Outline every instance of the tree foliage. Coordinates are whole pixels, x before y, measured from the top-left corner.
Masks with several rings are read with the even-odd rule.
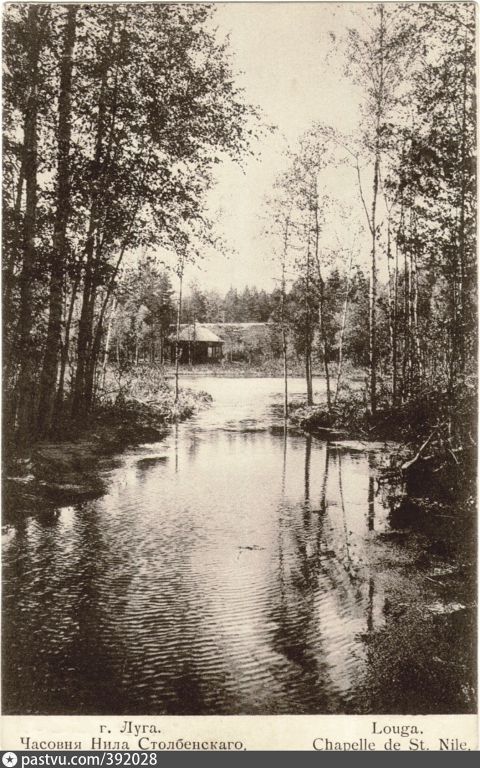
[[[6,9],[4,24],[6,74],[4,82],[4,287],[6,415],[9,426],[23,441],[36,432],[48,433],[59,416],[71,409],[75,417],[91,409],[107,318],[126,254],[139,249],[167,250],[193,260],[199,237],[210,235],[204,215],[204,197],[211,183],[212,167],[226,155],[238,160],[248,150],[250,138],[259,121],[234,83],[226,44],[219,41],[211,23],[214,8],[207,4],[48,5],[35,7],[18,4]],[[72,389],[65,393],[61,362],[67,360]]]

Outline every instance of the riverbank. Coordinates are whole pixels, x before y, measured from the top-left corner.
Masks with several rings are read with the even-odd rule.
[[[179,373],[180,377],[207,377],[244,378],[284,378],[283,360],[279,359],[268,362],[263,361],[257,364],[244,361],[228,361],[224,360],[217,363],[196,364],[191,366],[187,365],[181,365]],[[364,382],[365,375],[362,371],[347,365],[344,376],[352,385]],[[304,365],[302,360],[297,361],[290,361],[288,369],[288,378],[304,378]],[[175,375],[175,366],[165,364],[163,368],[166,379],[173,379]],[[314,371],[313,378],[324,378],[323,370]]]
[[[371,503],[380,496],[390,511],[387,531],[372,532],[368,561],[383,589],[382,625],[375,628],[373,620],[363,636],[370,661],[365,679],[351,700],[351,711],[367,713],[378,711],[400,714],[411,711],[413,701],[417,713],[431,713],[433,700],[444,714],[476,712],[477,690],[475,655],[476,643],[477,505],[476,388],[463,385],[452,392],[428,391],[396,407],[381,408],[373,417],[366,409],[361,394],[348,392],[329,413],[325,403],[309,407],[302,403],[292,403],[291,422],[338,450],[357,450],[359,456],[371,450],[374,441],[398,441],[388,451],[386,465],[379,472],[376,490],[372,490]]]
[[[352,442],[315,439],[296,428],[283,431],[281,379],[212,379],[184,381],[186,386],[211,392],[215,401],[156,445],[135,447],[119,456],[97,454],[92,470],[107,480],[107,493],[97,500],[53,507],[47,512],[21,516],[4,530],[5,601],[12,651],[4,687],[8,714],[96,714],[104,712],[117,715],[165,712],[207,714],[357,713],[413,714],[475,711],[474,641],[475,625],[475,519],[473,510],[455,500],[440,502],[414,491],[407,495],[402,475],[381,475],[395,447],[367,441],[356,449]],[[187,681],[178,699],[178,681],[192,658],[196,658],[194,685]],[[305,380],[292,380],[290,392],[305,393]],[[246,635],[238,627],[250,626],[254,614],[255,630]],[[314,388],[319,400],[325,383],[318,380]],[[171,621],[173,604],[183,626]]]
[[[451,392],[429,390],[397,406],[380,408],[373,416],[365,407],[361,393],[347,392],[329,412],[325,404],[307,406],[303,403],[292,404],[290,418],[292,424],[323,440],[364,449],[373,441],[394,442],[384,474],[385,482],[401,482],[413,509],[449,517],[452,512],[468,524],[469,531],[474,530],[477,464],[476,426],[477,422],[476,387],[463,385]]]
[[[279,378],[283,376],[283,367],[275,362],[269,365],[261,364],[257,365],[248,363],[243,361],[221,361],[223,362],[208,364],[184,365],[180,368],[179,377],[198,377],[241,378]],[[175,367],[171,365],[164,365],[165,378],[172,380],[175,376]],[[302,376],[303,372],[301,366],[292,366],[289,370],[289,376]]]
[[[104,475],[116,464],[114,456],[133,446],[160,440],[164,437],[171,423],[189,418],[200,408],[211,402],[211,397],[206,392],[195,392],[189,389],[181,389],[176,403],[173,389],[164,383],[154,394],[149,390],[149,399],[145,401],[136,396],[127,397],[123,394],[114,401],[99,405],[93,413],[84,420],[81,427],[76,423],[71,423],[52,440],[39,442],[20,452],[14,451],[7,452],[3,505],[4,512],[3,521],[8,522],[23,512],[51,510],[61,505],[69,505],[100,497],[105,493],[107,485]]]
[[[292,424],[320,437],[366,440],[395,440],[413,448],[429,437],[433,445],[442,443],[442,448],[451,453],[460,452],[458,448],[475,445],[477,411],[476,386],[460,386],[452,392],[440,390],[427,390],[397,405],[380,405],[374,415],[368,410],[363,390],[344,386],[344,392],[329,410],[326,401],[309,406],[302,402],[291,403],[289,416]]]

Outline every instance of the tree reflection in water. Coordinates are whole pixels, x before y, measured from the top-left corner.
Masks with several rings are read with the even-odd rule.
[[[343,469],[344,452],[325,443],[320,444],[307,435],[305,442],[303,501],[299,508],[289,497],[287,491],[287,469],[288,443],[284,438],[278,535],[279,599],[272,609],[272,618],[278,626],[272,640],[278,653],[295,662],[296,678],[293,688],[306,691],[305,711],[339,711],[348,707],[350,693],[354,691],[367,661],[363,637],[374,630],[374,573],[361,564],[363,548],[351,538],[366,537],[374,511],[372,466],[365,455],[355,459],[368,474],[363,505],[367,512],[363,531],[350,531],[348,505],[352,503],[352,487],[348,499],[344,494]],[[318,477],[315,471],[316,465],[321,469],[320,490],[317,506],[311,492],[312,476]],[[337,480],[330,476],[331,467],[336,465]],[[357,505],[358,489],[353,489]],[[312,701],[312,689],[316,695]]]
[[[52,516],[22,515],[4,539],[4,631],[9,654],[4,654],[4,704],[6,713],[238,714],[395,711],[404,704],[392,681],[408,669],[415,670],[404,690],[422,707],[436,700],[429,692],[432,650],[439,645],[438,625],[443,630],[442,662],[469,632],[460,613],[442,618],[428,613],[428,605],[440,600],[426,547],[437,540],[418,509],[411,513],[400,497],[394,504],[386,489],[375,495],[382,447],[367,446],[358,451],[346,445],[329,444],[286,429],[283,419],[275,421],[271,406],[281,394],[276,381],[192,381],[189,385],[212,389],[215,405],[185,424],[173,425],[169,436],[156,447],[142,446],[123,455],[109,474],[109,491],[99,500],[56,510]],[[457,685],[457,699],[436,693],[450,710],[463,694]],[[426,556],[418,563],[418,543],[421,535]],[[437,549],[434,564],[447,567]],[[454,646],[447,632],[456,632]]]

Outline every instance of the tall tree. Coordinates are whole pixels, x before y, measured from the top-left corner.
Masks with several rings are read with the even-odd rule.
[[[70,178],[71,174],[70,163],[71,133],[71,97],[74,43],[75,45],[77,6],[71,5],[64,11],[66,15],[62,53],[60,63],[60,77],[58,105],[57,154],[58,152],[57,171],[56,209],[50,265],[49,314],[43,366],[40,381],[40,389],[38,413],[39,430],[41,435],[50,428],[55,401],[58,360],[61,338],[62,308],[65,267],[68,257],[67,227],[70,214]]]
[[[20,279],[20,297],[18,331],[20,369],[17,386],[16,411],[19,439],[24,442],[29,439],[34,431],[34,359],[31,334],[34,321],[32,295],[34,280],[34,271],[37,255],[38,151],[40,67],[40,55],[44,32],[42,28],[42,17],[47,13],[46,9],[31,5],[28,9],[25,30],[27,41],[27,70],[28,96],[25,110],[23,148],[23,171],[25,179],[25,208],[23,232],[23,252]]]
[[[405,78],[407,57],[411,46],[411,25],[405,21],[402,7],[396,4],[389,6],[377,2],[368,9],[368,22],[349,29],[347,41],[347,54],[349,70],[365,92],[364,112],[366,125],[363,141],[372,163],[372,182],[370,210],[365,199],[363,189],[359,187],[371,238],[371,257],[369,299],[369,373],[370,407],[373,414],[377,408],[377,371],[378,363],[377,330],[378,270],[378,250],[381,222],[379,218],[379,199],[383,157],[386,149],[385,138],[386,125],[396,104],[399,86]],[[357,158],[357,171],[360,185],[360,166]]]
[[[212,167],[225,156],[240,160],[258,125],[257,116],[235,84],[226,43],[221,43],[211,23],[214,6],[173,4],[129,5],[80,5],[13,6],[7,11],[5,24],[7,72],[5,93],[8,196],[4,195],[8,255],[4,263],[6,336],[10,353],[4,363],[9,419],[14,431],[48,434],[55,411],[67,415],[62,401],[68,400],[75,419],[92,408],[103,342],[124,260],[131,251],[148,247],[167,251],[186,222],[203,221],[206,192],[212,183]]]

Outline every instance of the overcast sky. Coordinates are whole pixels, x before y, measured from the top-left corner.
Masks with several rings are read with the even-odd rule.
[[[343,73],[344,57],[337,52],[330,33],[340,38],[348,25],[355,24],[355,3],[223,3],[216,6],[216,23],[221,35],[229,35],[231,52],[238,83],[244,87],[247,100],[261,108],[266,122],[278,127],[255,145],[257,157],[247,159],[242,170],[229,160],[218,167],[216,188],[209,194],[209,208],[218,221],[218,228],[233,253],[227,260],[224,254],[209,254],[201,269],[190,267],[186,279],[187,284],[195,280],[205,287],[226,291],[231,285],[240,289],[247,285],[271,289],[279,270],[271,259],[271,243],[262,234],[262,208],[265,197],[270,193],[275,177],[285,165],[284,152],[289,145],[294,149],[296,141],[313,121],[320,121],[348,132],[358,125],[360,92]],[[324,181],[329,193],[358,208],[355,171],[349,167],[326,174]]]

